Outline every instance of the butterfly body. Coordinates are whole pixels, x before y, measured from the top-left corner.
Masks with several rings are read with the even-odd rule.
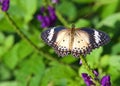
[[[43,32],[42,31],[41,37],[46,43],[54,48],[56,53],[60,56],[62,56],[62,57],[67,55],[71,53],[74,57],[80,57],[78,56],[83,55],[85,56],[90,53],[93,49],[98,48],[98,47],[106,44],[110,41],[110,37],[105,33],[104,32],[93,29],[87,28],[75,29],[74,27],[71,29],[66,29],[65,27],[59,26],[58,27],[54,27],[47,30]]]

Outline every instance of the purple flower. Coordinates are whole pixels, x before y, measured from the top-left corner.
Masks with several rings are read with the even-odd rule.
[[[94,75],[97,77],[99,75],[98,70],[93,70]]]
[[[10,1],[8,0],[0,0],[0,4],[1,4],[2,11],[7,11],[9,9],[9,5]]]
[[[95,85],[92,80],[90,76],[86,73],[82,73],[82,77],[84,80],[87,86],[89,86],[93,85],[94,86]]]
[[[43,6],[40,10],[40,14],[37,15],[38,22],[39,20],[41,23],[41,27],[43,28],[53,26],[53,25],[55,22],[57,18],[55,13],[55,9],[53,7],[49,6],[48,7],[46,10]],[[47,15],[44,15],[45,14]]]
[[[56,4],[60,1],[58,0],[50,0],[52,1],[52,3]]]
[[[87,86],[95,86],[95,83],[93,83],[91,76],[90,76],[86,73],[82,73],[82,77],[84,80]],[[111,76],[103,76],[100,83],[101,85],[102,86],[111,86],[110,77]],[[99,75],[94,74],[96,75],[95,79],[98,79],[97,75],[98,76]],[[94,72],[94,71],[93,70],[93,72]],[[100,81],[101,80],[99,80],[99,81]]]
[[[80,59],[79,64],[82,65],[82,60],[81,61]]]
[[[50,6],[48,6],[49,15],[53,21],[57,18],[55,12],[54,8],[53,8]]]
[[[111,86],[110,77],[111,76],[103,76],[101,80],[101,86]]]

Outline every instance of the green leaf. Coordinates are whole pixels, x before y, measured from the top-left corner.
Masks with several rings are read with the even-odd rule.
[[[98,62],[99,64],[99,60],[101,57],[101,53],[103,52],[103,48],[101,47],[99,48],[94,50],[89,54],[91,55],[87,55],[86,59],[87,57],[87,61],[90,61],[88,62],[92,65],[90,66],[97,67]]]
[[[20,27],[24,26],[26,24],[32,20],[35,12],[36,12],[37,2],[37,0],[33,0],[29,1],[30,0],[25,0],[23,1],[21,0],[19,1],[15,2],[17,1],[12,1],[11,4],[11,8],[9,10],[10,14],[11,12],[12,18],[14,15],[14,19],[19,26]]]
[[[97,4],[103,5],[107,5],[118,2],[120,0],[109,0],[111,1],[105,0],[101,0],[97,1]]]
[[[1,60],[2,56],[5,52],[4,45],[5,37],[3,33],[1,31],[0,34],[0,58]]]
[[[60,58],[61,62],[63,62],[69,64],[74,62],[78,60],[80,59],[78,59],[73,57],[73,56],[70,55],[65,57],[61,59]]]
[[[26,42],[20,41],[22,42],[17,43],[12,49],[3,56],[3,60],[6,66],[10,68],[10,69],[14,69],[18,63],[20,61],[25,58],[27,57],[25,56],[29,56],[27,55],[31,54],[32,50],[31,45],[30,47],[27,43],[26,45]]]
[[[7,49],[11,48],[14,42],[14,37],[15,36],[11,35],[9,36],[5,39],[4,44],[5,48]]]
[[[96,25],[98,29],[99,28],[103,26],[106,26],[114,28],[117,22],[120,21],[120,13],[116,13],[114,14],[109,16]]]
[[[120,70],[119,64],[120,66],[120,60],[119,55],[113,55],[115,56],[111,56],[109,60],[109,65],[113,67],[114,67],[114,69]]]
[[[12,35],[6,37],[1,35],[2,40],[1,38],[2,43],[1,41],[0,52],[0,57],[1,59],[3,55],[8,51],[9,51],[9,50],[12,46],[14,42],[14,36]]]
[[[6,53],[2,58],[4,63],[8,68],[13,69],[14,69],[17,64],[18,60],[17,49],[18,48],[14,47],[8,52],[6,52]]]
[[[21,3],[22,8],[24,6],[25,6],[24,9],[24,13],[25,21],[26,23],[30,21],[33,17],[34,14],[36,10],[37,4],[37,0],[29,0],[31,1],[27,0],[23,0],[25,1],[20,1]],[[17,4],[19,4],[18,2]],[[26,7],[26,8],[25,9],[25,7]]]
[[[118,54],[120,53],[120,43],[116,43],[112,48],[112,53],[113,55]]]
[[[108,70],[108,72],[110,75],[113,82],[114,80],[120,80],[118,79],[120,76],[119,70],[116,69],[116,68],[114,68],[113,66],[110,66]],[[117,86],[119,86],[118,84]],[[113,86],[115,86],[113,85]],[[114,69],[113,68],[114,68]],[[114,84],[114,83],[113,83]]]
[[[29,59],[24,60],[20,63],[22,64],[19,64],[19,68],[15,73],[15,75],[17,79],[20,83],[18,83],[22,86],[25,86],[29,84],[31,86],[39,86],[40,81],[43,76],[45,68],[45,66],[43,62],[42,57],[37,54],[33,54],[33,55],[29,57]]]
[[[64,1],[64,2],[59,5],[58,4],[57,10],[59,10],[61,14],[65,15],[65,16],[69,18],[67,19],[71,21],[75,19],[77,14],[77,10],[74,4],[70,2]],[[64,10],[63,11],[63,9],[64,9]]]
[[[13,32],[14,31],[13,26],[12,28],[9,22],[8,22],[4,16],[1,18],[0,19],[0,31],[6,31]],[[2,15],[4,14],[0,14],[1,15]]]
[[[85,27],[90,26],[90,22],[87,20],[83,19],[79,19],[75,24],[76,28]]]
[[[25,58],[27,56],[32,53],[33,49],[31,45],[27,43],[25,42],[27,41],[22,41],[20,42],[16,45],[17,49],[18,58],[21,60]]]
[[[109,55],[103,55],[105,56],[101,57],[100,61],[100,65],[101,67],[105,67],[109,65],[109,61],[110,57]]]
[[[55,86],[59,86],[57,85],[62,86],[66,86],[68,82],[68,79],[71,79],[69,78],[74,79],[71,77],[75,77],[76,74],[75,71],[68,66],[59,64],[60,63],[54,62],[52,64],[51,62],[51,67],[46,70],[43,78],[41,82],[41,86],[46,86],[50,84],[51,83]]]
[[[0,33],[0,46],[4,43],[5,37],[3,33],[1,31]]]
[[[118,5],[118,1],[120,0],[115,0],[111,1],[108,1],[109,4],[105,5],[103,8],[101,16],[103,18],[107,18],[105,17],[109,16],[115,12]],[[104,0],[104,1],[105,1],[106,0]],[[111,2],[111,3],[110,4],[110,2]]]
[[[5,82],[1,82],[0,85],[1,86],[18,86],[18,85],[17,81],[3,81]]]
[[[6,68],[4,64],[0,63],[0,81],[4,81],[10,79],[11,78],[11,74],[9,70]],[[0,86],[1,86],[1,85],[0,84]]]

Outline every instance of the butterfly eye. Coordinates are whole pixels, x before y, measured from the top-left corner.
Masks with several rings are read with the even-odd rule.
[[[63,42],[65,41],[64,39]]]

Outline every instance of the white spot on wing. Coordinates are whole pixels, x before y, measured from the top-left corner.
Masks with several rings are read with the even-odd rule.
[[[99,43],[101,39],[100,38],[99,32],[95,30],[94,31],[94,35],[96,44],[97,43]]]
[[[54,33],[54,31],[55,27],[53,27],[50,31],[49,35],[48,36],[48,40],[51,41],[53,37]]]

